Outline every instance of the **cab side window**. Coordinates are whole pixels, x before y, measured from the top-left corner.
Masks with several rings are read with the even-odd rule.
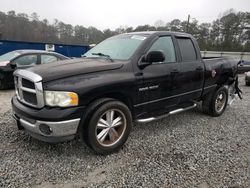
[[[149,52],[152,51],[162,51],[164,53],[165,57],[165,61],[160,63],[167,63],[176,62],[175,50],[174,47],[173,42],[171,36],[163,36],[165,37],[161,37],[156,40],[149,50]],[[158,64],[159,63],[154,63],[154,64]]]
[[[193,43],[190,38],[177,38],[178,43],[180,50],[183,63],[184,62],[196,61],[197,59],[196,51],[194,47]]]
[[[37,64],[37,55],[26,55],[22,56],[18,58],[14,61],[17,65],[21,66],[25,66],[35,64]]]
[[[41,55],[41,64],[44,64],[54,62],[58,60],[57,57],[56,57],[52,55]]]

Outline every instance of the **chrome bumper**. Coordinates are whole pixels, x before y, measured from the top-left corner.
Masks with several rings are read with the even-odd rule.
[[[54,122],[41,121],[37,120],[33,123],[30,122],[21,118],[17,120],[16,116],[14,115],[13,115],[16,120],[19,121],[19,122],[22,127],[30,132],[47,137],[63,137],[67,136],[74,135],[77,133],[78,126],[80,122],[80,119],[76,119],[64,121]],[[45,125],[49,126],[51,133],[49,134],[44,134],[40,129],[40,125]]]

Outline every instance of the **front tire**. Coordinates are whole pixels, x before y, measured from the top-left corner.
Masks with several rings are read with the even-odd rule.
[[[91,148],[96,152],[100,154],[109,154],[119,150],[123,146],[127,139],[131,130],[132,124],[132,119],[130,111],[128,107],[123,103],[119,101],[113,100],[112,101],[108,101],[99,106],[95,109],[94,109],[92,114],[87,123],[86,128],[83,130],[86,131],[84,135],[85,137],[84,139]]]
[[[216,90],[215,90],[213,94],[209,96],[204,100],[202,104],[203,112],[212,116],[217,117],[221,115],[222,115],[226,108],[228,101],[228,89],[224,87],[221,87]]]

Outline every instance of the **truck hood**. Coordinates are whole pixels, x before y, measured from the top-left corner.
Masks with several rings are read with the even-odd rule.
[[[78,58],[80,59],[75,59],[59,61],[57,62],[40,65],[29,69],[31,71],[41,76],[44,82],[50,81],[63,78],[69,77],[71,76],[84,74],[103,71],[118,69],[122,67],[124,62],[118,61],[111,62],[111,61],[107,59],[97,58]]]

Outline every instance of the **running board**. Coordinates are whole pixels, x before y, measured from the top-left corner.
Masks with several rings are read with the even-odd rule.
[[[198,104],[192,104],[194,105],[185,108],[181,108],[171,111],[168,113],[160,116],[147,118],[143,119],[137,119],[136,122],[139,123],[146,123],[157,120],[164,118],[170,115],[176,114],[182,112],[195,108],[197,105]]]

